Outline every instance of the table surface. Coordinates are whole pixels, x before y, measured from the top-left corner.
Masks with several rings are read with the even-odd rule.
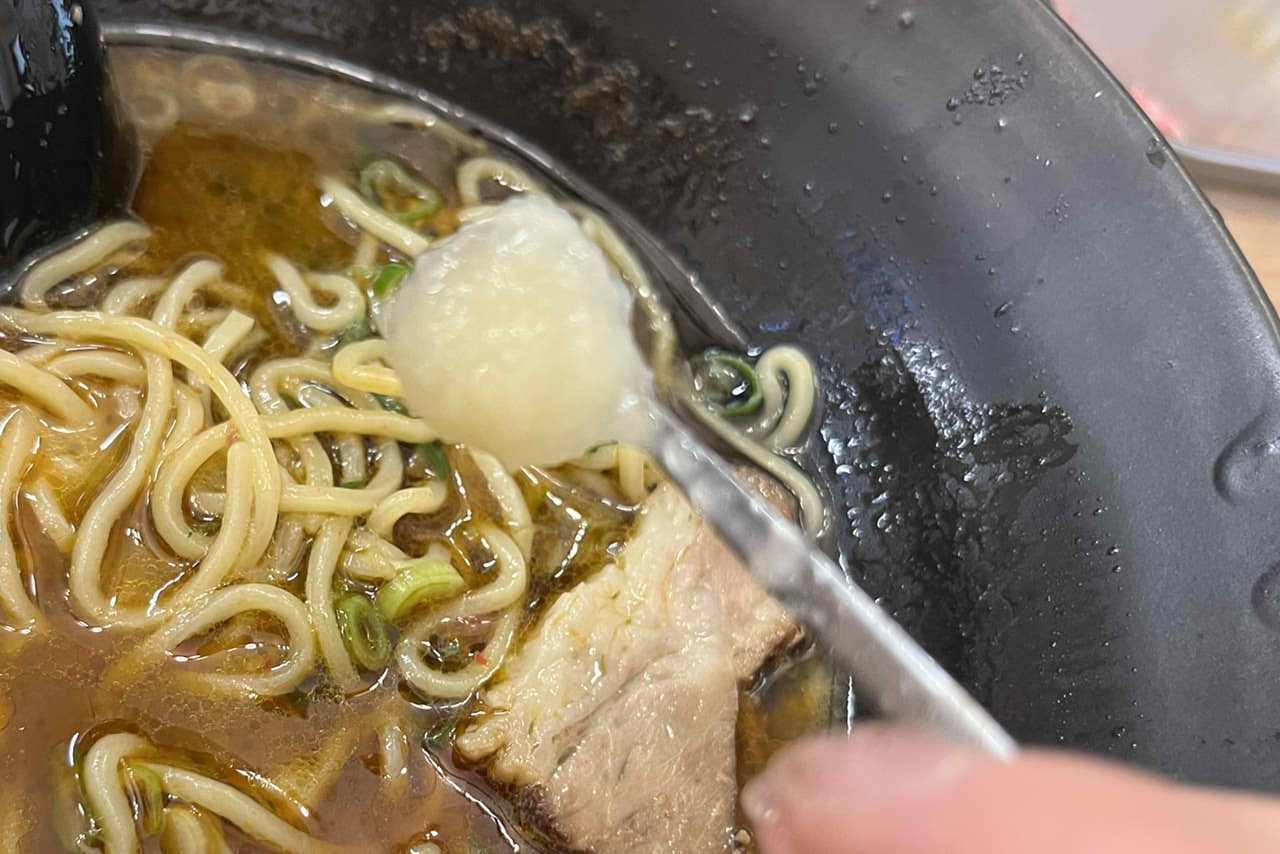
[[[1280,306],[1280,192],[1273,190],[1259,190],[1240,185],[1211,180],[1201,180],[1201,185],[1212,202],[1217,207],[1244,254],[1257,274],[1274,305]]]

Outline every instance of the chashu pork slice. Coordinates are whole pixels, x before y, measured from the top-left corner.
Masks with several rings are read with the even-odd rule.
[[[615,562],[559,597],[482,696],[489,712],[457,737],[457,751],[470,762],[486,762],[491,778],[530,788],[547,824],[574,850],[658,854],[719,854],[729,846],[736,792],[735,737],[739,685],[752,679],[766,659],[799,638],[798,626],[759,586],[674,487],[664,483],[644,503],[636,531]],[[790,498],[775,482],[753,471],[741,474],[773,503],[789,508]]]

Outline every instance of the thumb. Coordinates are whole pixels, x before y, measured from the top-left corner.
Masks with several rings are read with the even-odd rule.
[[[1180,786],[1108,762],[1031,749],[1005,763],[910,730],[862,723],[849,739],[828,737],[799,743],[775,757],[763,773],[744,788],[741,808],[754,827],[764,854],[1068,854],[1127,854],[1150,851],[1163,854],[1280,852],[1280,802],[1257,796]]]

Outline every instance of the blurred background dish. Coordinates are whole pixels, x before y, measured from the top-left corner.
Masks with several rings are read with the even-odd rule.
[[[1118,77],[1173,146],[1220,212],[1275,303],[1280,297],[1280,11],[1280,0],[1128,0],[1122,4],[1103,0],[1054,0],[1053,6]]]

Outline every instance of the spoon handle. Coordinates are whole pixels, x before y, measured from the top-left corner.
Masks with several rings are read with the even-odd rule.
[[[726,464],[700,442],[670,411],[659,407],[659,427],[650,447],[655,459],[744,562],[757,580],[792,613],[852,676],[859,690],[868,693],[885,714],[997,756],[1010,757],[1017,745],[998,723],[929,655],[825,554],[805,539],[797,529],[739,483]]]

